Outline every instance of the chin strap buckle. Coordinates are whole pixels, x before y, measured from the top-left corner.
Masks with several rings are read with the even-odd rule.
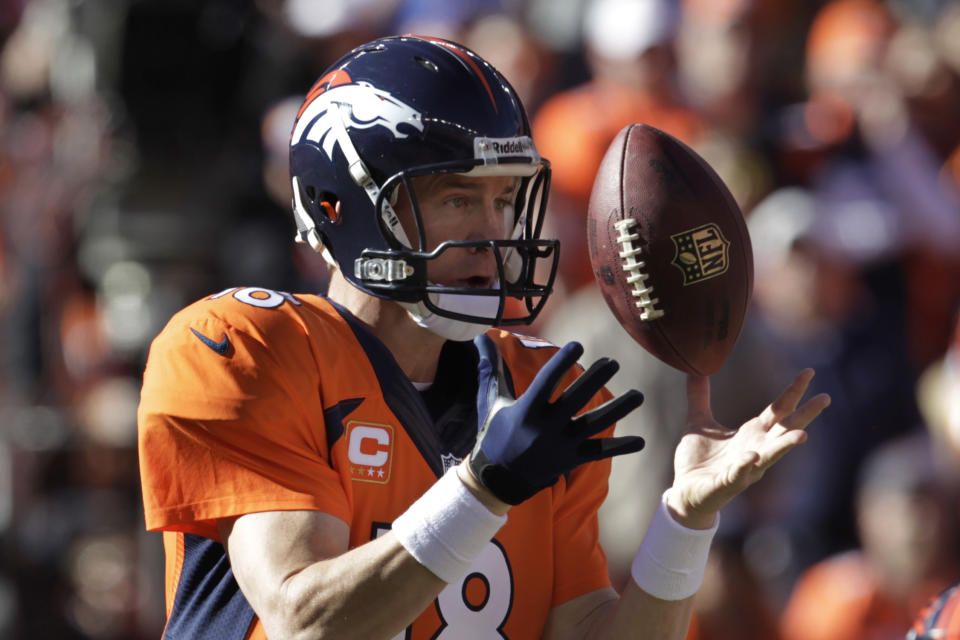
[[[361,281],[394,282],[406,279],[414,274],[414,268],[404,260],[400,259],[374,258],[356,258],[354,265],[354,277]]]

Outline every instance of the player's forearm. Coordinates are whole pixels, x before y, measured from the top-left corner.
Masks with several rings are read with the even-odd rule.
[[[353,549],[348,549],[350,532],[345,521],[325,513],[312,511],[281,511],[254,513],[219,522],[221,538],[225,541],[236,580],[271,638],[392,638],[414,620],[447,585],[463,577],[478,554],[506,521],[505,514],[492,512],[491,508],[506,507],[475,493],[452,472],[446,474],[394,521],[390,532]]]
[[[683,508],[677,509],[672,506],[672,491],[667,493],[656,511],[631,568],[631,579],[618,600],[591,616],[590,633],[582,633],[578,637],[599,640],[642,637],[657,640],[673,640],[685,637],[691,614],[693,597],[701,585],[711,543],[718,524],[718,514],[698,514]]]
[[[390,533],[335,558],[314,563],[285,580],[281,589],[277,614],[288,638],[389,639],[399,633],[429,606],[446,584],[414,559],[392,534]]]
[[[693,607],[693,597],[680,600],[664,600],[656,598],[642,590],[635,582],[631,580],[616,603],[598,613],[599,620],[593,625],[590,633],[586,636],[586,640],[627,640],[643,638],[645,640],[683,640],[686,636]]]
[[[324,513],[311,511],[276,511],[249,514],[219,523],[234,575],[244,595],[260,619],[270,639],[325,638],[392,638],[421,613],[446,584],[414,559],[390,532],[353,549],[349,549],[350,528],[344,521]]]

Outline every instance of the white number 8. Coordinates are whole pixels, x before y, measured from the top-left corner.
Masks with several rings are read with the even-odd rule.
[[[506,638],[501,629],[511,610],[513,598],[513,580],[509,562],[504,549],[493,539],[485,547],[462,580],[448,585],[436,598],[437,610],[442,622],[441,628],[432,636],[432,640],[502,640]],[[391,640],[404,640],[410,637],[410,628],[396,636]],[[374,538],[384,534],[390,529],[376,525]]]
[[[465,577],[458,583],[450,584],[438,595],[437,602],[438,612],[445,626],[434,637],[438,640],[490,640],[507,638],[500,631],[510,612],[513,594],[513,582],[509,564],[505,552],[497,542],[491,540],[476,559]]]

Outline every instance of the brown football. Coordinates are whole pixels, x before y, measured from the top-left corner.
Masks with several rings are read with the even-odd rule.
[[[631,124],[621,130],[607,151],[595,179],[588,209],[588,246],[594,274],[608,306],[628,333],[650,353],[678,370],[708,376],[721,368],[739,337],[749,307],[753,283],[753,255],[748,231],[740,208],[719,176],[695,151],[663,131],[644,124]]]

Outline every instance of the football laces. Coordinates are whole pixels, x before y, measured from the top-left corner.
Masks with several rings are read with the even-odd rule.
[[[633,242],[639,239],[639,235],[631,232],[637,221],[633,218],[626,218],[613,223],[618,235],[616,239],[621,248],[619,255],[622,261],[621,266],[626,274],[626,282],[633,287],[631,292],[637,308],[641,310],[640,319],[644,321],[651,321],[664,316],[664,311],[657,308],[658,298],[653,297],[654,290],[652,285],[648,284],[649,274],[644,271],[647,263],[637,258],[643,250],[638,246],[634,246]]]

